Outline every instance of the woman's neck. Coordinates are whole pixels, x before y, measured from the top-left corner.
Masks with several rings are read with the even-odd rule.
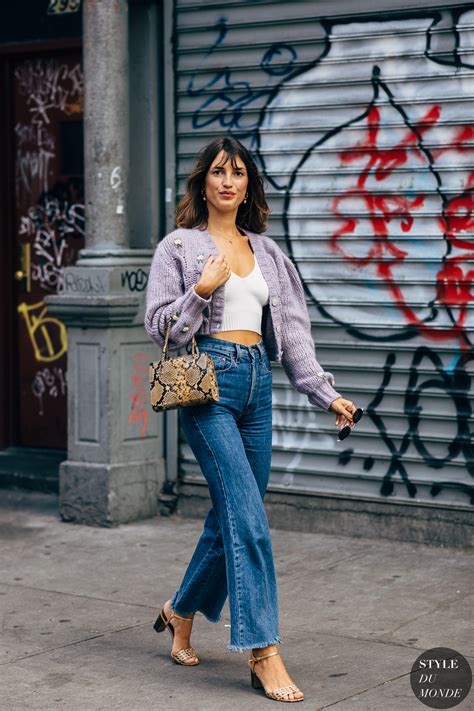
[[[210,234],[217,236],[234,236],[241,235],[235,221],[235,215],[223,216],[215,217],[209,214],[207,226],[207,229]]]

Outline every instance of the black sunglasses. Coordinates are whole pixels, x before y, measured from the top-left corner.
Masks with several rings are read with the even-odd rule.
[[[341,441],[347,438],[350,434],[352,429],[348,424],[340,430],[337,441]],[[363,415],[363,409],[358,407],[354,413],[353,413],[352,417],[354,423],[358,423]]]

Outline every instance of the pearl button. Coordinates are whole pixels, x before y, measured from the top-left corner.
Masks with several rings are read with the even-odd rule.
[[[276,306],[278,302],[278,299],[277,298],[273,298],[272,301],[272,305]]]
[[[221,324],[219,323],[217,323],[216,326],[218,328],[220,328]]]
[[[174,240],[174,243],[178,246],[182,244],[182,243],[181,239],[178,238]]]
[[[279,334],[281,330],[281,329],[280,325],[278,325],[276,326],[276,330]]]
[[[182,329],[182,332],[187,332],[189,330],[189,326],[188,325],[184,325]]]

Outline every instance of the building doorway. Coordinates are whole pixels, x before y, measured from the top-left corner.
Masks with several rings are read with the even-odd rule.
[[[13,242],[13,270],[15,279],[13,309],[17,321],[12,346],[17,373],[16,383],[12,391],[16,406],[13,411],[17,419],[15,445],[22,447],[65,449],[67,434],[67,332],[60,320],[49,315],[44,300],[44,296],[61,291],[64,269],[76,262],[79,251],[84,245],[83,95],[83,80],[79,49],[15,57],[10,64],[11,129],[14,175],[9,239]]]

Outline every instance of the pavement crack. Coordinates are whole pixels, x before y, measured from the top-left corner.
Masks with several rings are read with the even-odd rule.
[[[468,591],[462,595],[458,594],[445,600],[442,600],[437,603],[431,608],[410,619],[405,621],[396,627],[390,630],[387,634],[392,635],[405,627],[422,618],[433,613],[450,605],[454,602],[458,602],[465,599],[467,597],[472,596],[472,591]]]
[[[362,552],[356,554],[333,561],[328,561],[328,564],[323,564],[317,568],[314,572],[316,573],[319,571],[329,570],[337,567],[341,564],[345,564],[357,560],[361,558],[367,557],[368,553],[366,552]]]
[[[380,682],[373,685],[367,687],[359,691],[354,692],[334,702],[318,707],[317,711],[322,711],[324,709],[336,706],[341,703],[350,699],[357,697],[375,689],[379,688],[385,685],[404,678],[411,675],[411,668],[410,671],[405,672],[384,680]]]
[[[56,650],[78,645],[114,634],[147,626],[153,623],[150,621],[140,623],[119,628],[107,630],[101,633],[77,640],[34,652],[2,662],[0,662],[0,666],[4,666],[34,657],[49,653]]]
[[[0,585],[4,585],[13,588],[18,588],[43,592],[80,598],[88,600],[92,600],[129,606],[156,610],[157,606],[125,601],[109,598],[104,598],[100,597],[74,593],[65,591],[54,590],[36,586],[31,586],[14,583],[0,581]]]
[[[373,644],[377,644],[400,647],[406,649],[424,651],[426,647],[420,647],[411,644],[409,645],[400,641],[384,638],[368,638],[360,636],[350,635],[332,632],[319,629],[317,631],[318,635],[324,635],[331,638],[334,638],[350,640],[356,642],[365,642]],[[300,626],[292,626],[291,628],[292,632],[297,630],[307,632],[307,628]],[[463,652],[463,656],[467,658],[474,658],[473,656]],[[282,624],[282,628],[284,628],[284,624]]]
[[[385,680],[372,686],[367,687],[359,691],[354,692],[338,700],[322,706],[318,707],[317,711],[321,711],[328,708],[333,707],[348,700],[378,688],[386,684],[401,678],[405,677],[407,673],[396,676],[390,679]]]

